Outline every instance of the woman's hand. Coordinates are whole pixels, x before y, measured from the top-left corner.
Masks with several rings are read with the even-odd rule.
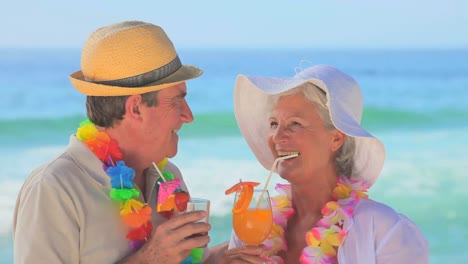
[[[240,247],[227,250],[224,252],[219,263],[222,264],[250,263],[255,264],[259,264],[266,263],[265,258],[260,255],[263,253],[263,246],[244,246]]]

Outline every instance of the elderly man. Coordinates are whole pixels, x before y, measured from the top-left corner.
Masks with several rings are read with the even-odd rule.
[[[196,67],[182,64],[171,41],[162,28],[152,24],[138,21],[126,21],[100,28],[89,36],[82,49],[81,70],[71,74],[70,78],[73,86],[87,97],[86,105],[88,118],[70,138],[69,145],[61,155],[35,170],[26,181],[18,196],[14,217],[14,263],[177,263],[190,261],[193,248],[204,248],[202,261],[216,263],[218,255],[223,252],[224,244],[208,250],[205,246],[211,241],[208,235],[195,236],[195,234],[207,234],[211,227],[208,223],[197,222],[206,217],[206,212],[200,211],[169,215],[156,212],[159,170],[180,179],[180,190],[188,192],[178,168],[166,160],[177,154],[178,137],[177,133],[184,123],[193,122],[193,115],[185,99],[187,92],[186,81],[200,76],[203,72]]]

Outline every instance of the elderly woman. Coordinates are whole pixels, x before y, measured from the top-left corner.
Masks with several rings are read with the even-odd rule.
[[[276,189],[281,195],[272,198],[275,225],[269,237],[264,243],[265,262],[280,263],[428,263],[428,243],[416,225],[406,217],[388,206],[368,198],[366,191],[377,179],[382,169],[385,157],[385,149],[381,142],[360,126],[363,104],[360,86],[349,76],[332,66],[318,65],[303,70],[291,78],[267,78],[239,75],[235,88],[235,114],[240,129],[248,144],[261,164],[269,171],[276,158],[294,153],[300,154],[296,157],[279,161],[275,171],[290,184],[277,184]],[[228,251],[224,254],[226,262],[238,259],[254,263],[259,261],[254,249],[246,249],[233,232]]]

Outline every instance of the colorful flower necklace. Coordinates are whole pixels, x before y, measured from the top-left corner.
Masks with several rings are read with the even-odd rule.
[[[299,261],[304,264],[329,264],[336,263],[337,251],[346,236],[346,231],[349,227],[352,221],[352,215],[357,204],[360,198],[368,198],[367,191],[368,187],[364,182],[354,179],[349,179],[345,177],[340,177],[337,184],[332,193],[333,199],[325,204],[321,211],[323,217],[318,221],[317,226],[307,232],[305,238],[307,245],[303,250]],[[288,221],[295,214],[291,193],[291,186],[288,184],[276,184],[275,189],[280,195],[271,198],[272,202],[274,223],[270,236],[264,243],[266,248],[266,255],[270,257],[275,263],[284,263],[283,258],[274,255],[283,250],[287,251],[287,245],[284,234]]]
[[[133,198],[139,196],[140,192],[135,187],[134,181],[135,173],[133,168],[126,166],[121,152],[116,141],[110,138],[109,134],[97,130],[96,126],[88,119],[80,123],[75,136],[86,145],[103,163],[103,168],[106,173],[111,179],[111,190],[109,194],[112,200],[119,202],[122,221],[130,228],[126,236],[130,241],[129,245],[132,251],[138,250],[150,237],[153,229],[151,218],[152,209],[147,203],[143,203]],[[194,248],[190,256],[181,263],[198,263],[202,260],[203,249]],[[165,157],[157,166],[162,173],[166,180],[174,180],[174,175],[168,171],[164,169],[168,161]],[[168,210],[169,211],[161,212],[164,217],[169,218],[172,216],[172,211]],[[157,189],[160,185],[162,180],[160,177],[155,185]]]

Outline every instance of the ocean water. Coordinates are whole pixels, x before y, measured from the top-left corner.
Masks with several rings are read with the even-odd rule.
[[[256,160],[238,131],[233,113],[232,97],[234,80],[239,73],[270,76],[292,76],[298,68],[320,63],[335,65],[358,80],[363,91],[365,105],[363,125],[386,144],[387,158],[383,171],[378,181],[370,190],[370,197],[385,203],[411,218],[421,229],[429,241],[431,263],[468,263],[468,247],[465,242],[468,235],[468,191],[468,151],[468,50],[438,51],[338,51],[309,50],[182,50],[179,55],[184,63],[197,65],[206,71],[202,77],[188,82],[188,101],[195,115],[195,121],[184,126],[180,132],[179,153],[172,161],[179,165],[193,195],[211,199],[212,245],[229,239],[231,222],[230,211],[233,197],[224,195],[224,190],[242,178],[264,182],[268,173]],[[0,49],[0,89],[2,96],[0,107],[0,263],[13,263],[12,227],[12,214],[19,189],[30,172],[37,166],[60,153],[81,120],[85,118],[85,98],[69,84],[68,75],[79,68],[80,50],[28,50]],[[274,174],[271,184],[283,181]]]

